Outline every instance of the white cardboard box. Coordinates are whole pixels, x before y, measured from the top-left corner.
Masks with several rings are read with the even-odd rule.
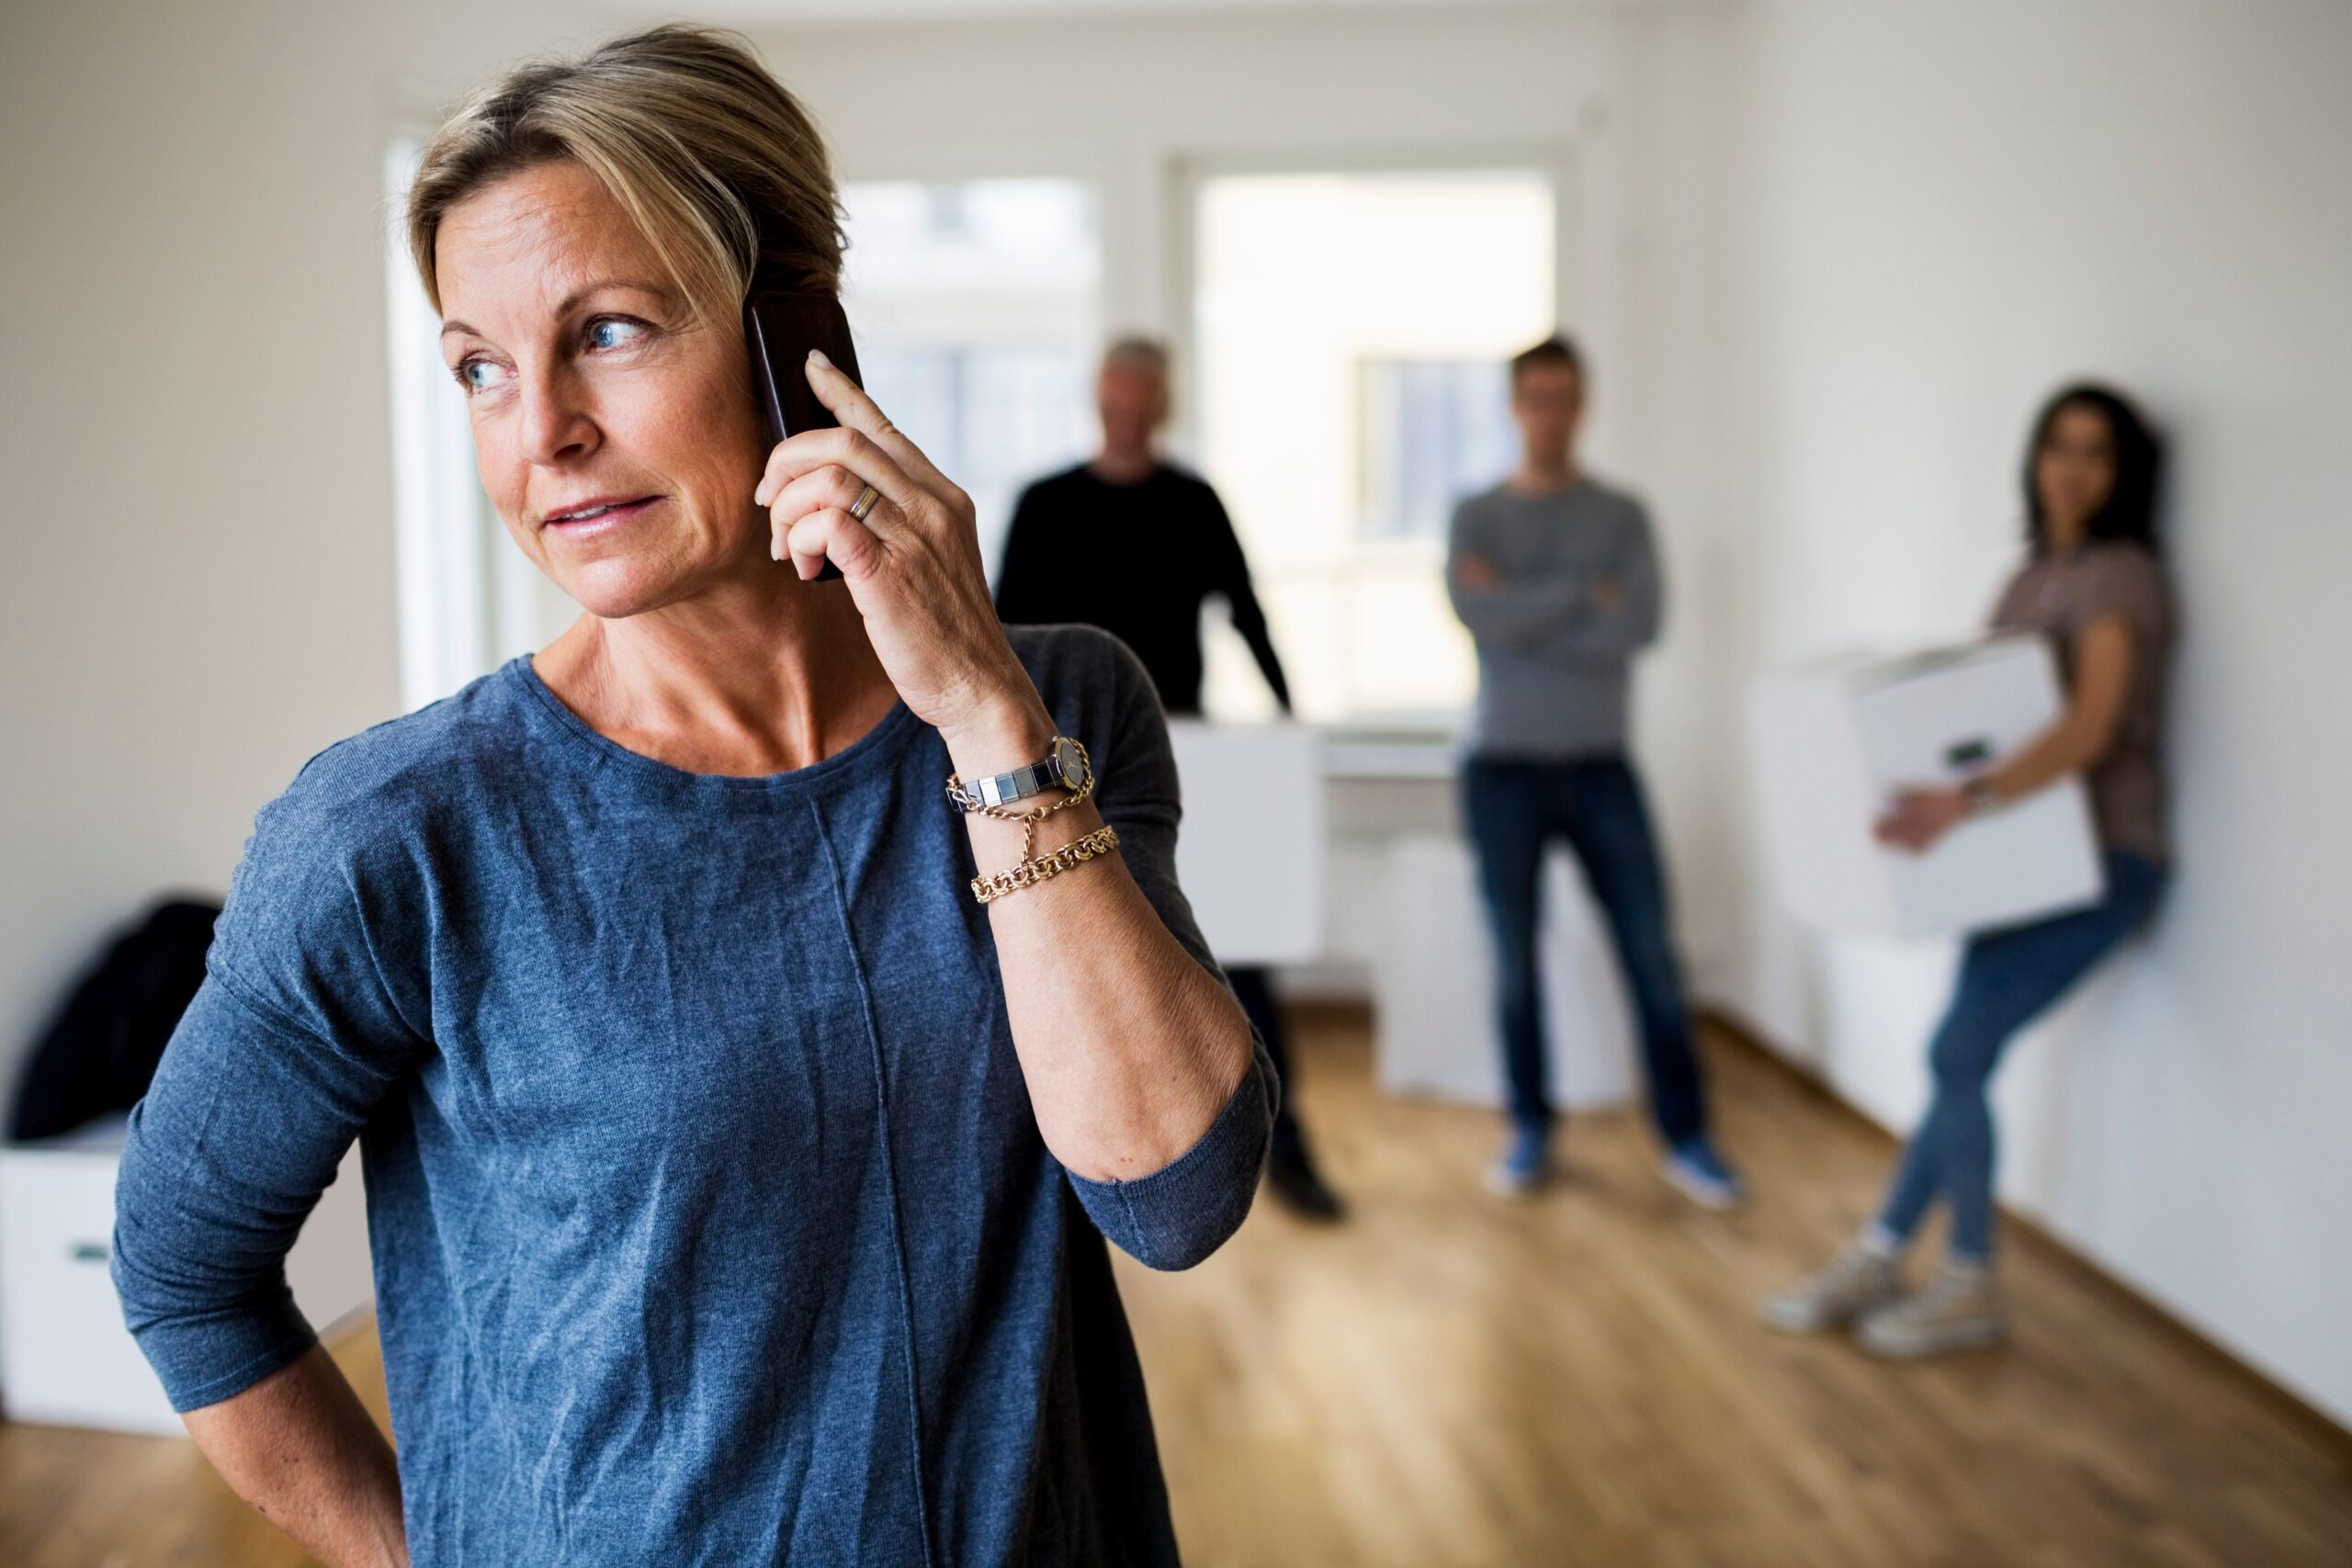
[[[1759,678],[1752,687],[1749,714],[1756,787],[1772,873],[1790,911],[1810,925],[1849,935],[1941,935],[1995,928],[2094,903],[2104,888],[2084,786],[2073,777],[1990,816],[1962,824],[1924,855],[1879,844],[1872,825],[1900,788],[1952,784],[2030,741],[2058,717],[2063,704],[2052,654],[2039,637],[2012,637],[1900,659],[1842,658]]]
[[[0,1402],[11,1420],[176,1435],[184,1427],[125,1325],[109,1274],[115,1184],[124,1125],[119,1117],[109,1125],[45,1144],[0,1149]],[[287,1264],[288,1280],[302,1313],[321,1331],[370,1304],[372,1285],[358,1153],[354,1149],[308,1221]]]
[[[1178,842],[1178,876],[1212,953],[1221,964],[1253,965],[1306,964],[1322,956],[1325,943],[1326,819],[1319,739],[1312,729],[1296,724],[1217,725],[1183,719],[1169,726],[1182,785],[1183,814]]]
[[[1493,952],[1472,852],[1459,838],[1417,835],[1398,839],[1388,856],[1385,931],[1381,955],[1374,966],[1376,1078],[1384,1091],[1498,1107],[1505,1103]],[[1630,1005],[1608,936],[1567,850],[1548,853],[1542,882],[1543,921],[1537,942],[1551,1089],[1555,1105],[1572,1111],[1622,1106],[1639,1095]]]

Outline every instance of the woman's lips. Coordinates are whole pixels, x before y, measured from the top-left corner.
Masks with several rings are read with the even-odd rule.
[[[574,540],[593,538],[618,529],[660,502],[662,497],[654,496],[605,506],[587,513],[549,519],[544,526],[550,531]]]

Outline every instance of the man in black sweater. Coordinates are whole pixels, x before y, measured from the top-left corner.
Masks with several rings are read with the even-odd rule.
[[[1104,441],[1095,459],[1030,484],[1016,505],[996,587],[997,609],[1007,624],[1082,623],[1111,631],[1138,654],[1171,718],[1200,716],[1203,659],[1199,630],[1202,604],[1211,596],[1222,598],[1284,713],[1291,708],[1288,688],[1238,541],[1216,493],[1204,480],[1160,460],[1155,440],[1170,407],[1167,351],[1150,340],[1126,337],[1110,345],[1095,389]],[[1263,968],[1227,967],[1237,996],[1264,1040],[1286,1087],[1273,1132],[1267,1179],[1274,1193],[1295,1212],[1336,1219],[1341,1205],[1319,1177],[1288,1102],[1293,1072],[1283,1026]]]

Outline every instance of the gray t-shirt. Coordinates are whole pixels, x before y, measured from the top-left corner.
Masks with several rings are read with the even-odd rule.
[[[1573,760],[1622,754],[1627,748],[1627,673],[1632,654],[1656,637],[1663,610],[1661,576],[1653,534],[1644,508],[1634,497],[1582,478],[1561,491],[1532,496],[1501,486],[1462,501],[1453,520],[1446,577],[1453,607],[1476,641],[1480,681],[1474,748],[1482,758]],[[1469,587],[1459,575],[1465,557],[1485,561],[1498,576],[1492,587]]]
[[[260,815],[207,961],[209,973],[134,1116],[119,1180],[114,1272],[129,1323],[179,1410],[225,1400],[296,1359],[312,1341],[283,1283],[283,1255],[355,1136],[363,1149],[379,1325],[414,1564],[1172,1564],[1177,1559],[1143,1388],[1102,1235],[1154,1267],[1186,1267],[1222,1242],[1248,1211],[1267,1144],[1272,1078],[1263,1053],[1213,1129],[1171,1166],[1132,1181],[1086,1181],[1061,1168],[1041,1140],[1016,1053],[965,829],[944,799],[945,746],[902,705],[839,755],[770,778],[693,774],[628,750],[583,724],[521,659],[452,697],[329,749]],[[1010,635],[1061,730],[1085,742],[1101,770],[1097,801],[1144,896],[1189,953],[1212,965],[1173,872],[1180,797],[1166,728],[1144,671],[1124,646],[1087,628],[1018,628]]]

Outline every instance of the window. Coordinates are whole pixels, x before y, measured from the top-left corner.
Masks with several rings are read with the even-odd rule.
[[[402,706],[412,710],[449,694],[511,658],[549,642],[579,612],[512,544],[479,481],[468,414],[441,356],[438,321],[418,279],[397,217],[388,223],[385,255]],[[423,146],[420,139],[402,137],[389,145],[383,166],[388,214],[401,214]]]
[[[859,182],[843,186],[849,241],[843,291],[867,388],[898,425],[976,502],[984,559],[993,575],[1013,503],[1024,484],[1084,455],[1094,436],[1088,394],[1098,343],[1099,248],[1091,190],[1080,182],[1057,179],[1005,179],[944,183]]]
[[[1442,576],[1444,528],[1458,497],[1501,479],[1516,450],[1502,396],[1508,357],[1552,332],[1558,315],[1553,183],[1541,169],[1211,175],[1197,186],[1193,305],[1194,359],[1189,378],[1200,466],[1224,495],[1247,549],[1302,716],[1320,719],[1460,710],[1475,689],[1474,654],[1446,600]],[[1206,697],[1212,712],[1237,716],[1265,710],[1262,683],[1236,638],[1211,638]]]
[[[1454,502],[1512,467],[1516,454],[1509,411],[1509,373],[1505,361],[1489,359],[1374,359],[1359,366],[1356,436],[1362,476],[1359,512],[1361,532],[1366,539],[1419,538],[1443,541]]]
[[[401,691],[403,708],[413,709],[454,692],[490,667],[485,522],[490,513],[479,488],[465,411],[448,379],[437,343],[438,324],[413,268],[399,222],[388,222],[385,256]],[[387,149],[383,167],[387,213],[402,213],[422,147],[416,139],[401,138]]]

